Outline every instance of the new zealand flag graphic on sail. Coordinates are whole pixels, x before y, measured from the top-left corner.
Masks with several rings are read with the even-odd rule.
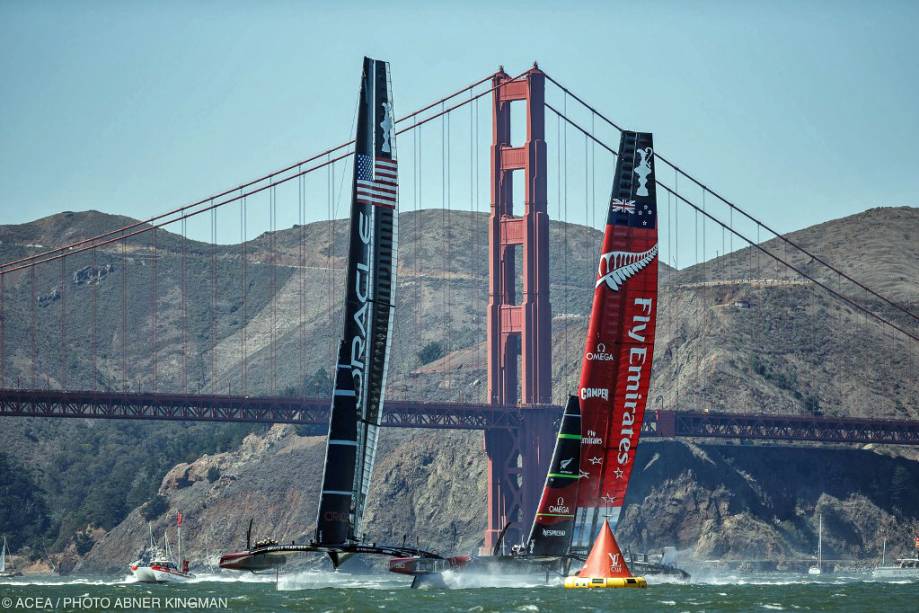
[[[620,158],[617,164],[618,175],[614,180],[614,187],[610,203],[608,223],[617,226],[651,229],[656,228],[656,194],[653,158],[654,154],[652,141],[650,133],[627,132],[622,137]]]
[[[390,208],[395,208],[397,201],[398,184],[397,175],[397,161],[392,159],[372,158],[367,155],[357,154],[357,169],[355,189],[355,201],[360,204],[368,204]]]

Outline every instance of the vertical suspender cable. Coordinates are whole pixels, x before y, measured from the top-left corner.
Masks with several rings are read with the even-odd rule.
[[[447,130],[446,117],[446,113],[440,116],[441,122],[441,221],[443,237],[444,242],[447,242],[446,237],[447,230],[446,209],[445,205],[447,196],[446,173],[447,162],[446,137]],[[449,317],[446,286],[442,291],[443,301],[443,306],[442,347],[445,354],[447,351],[449,331]],[[448,281],[448,263],[446,260],[446,249],[442,250],[443,253],[441,275],[442,282],[445,286]],[[446,377],[447,390],[449,395],[449,377]],[[445,104],[441,103],[441,112],[443,113]]]
[[[668,190],[668,240],[670,244],[670,269],[668,275],[668,292],[667,296],[668,306],[668,328],[670,332],[670,346],[672,350],[671,359],[671,378],[668,388],[669,397],[668,405],[676,406],[676,386],[679,365],[676,358],[678,345],[677,340],[677,332],[679,321],[675,314],[677,309],[674,305],[676,288],[674,277],[677,270],[676,249],[676,228],[678,209],[678,202],[674,199],[672,194]]]
[[[678,360],[679,352],[679,343],[676,342],[674,336],[673,349],[673,356],[675,367],[675,381],[674,408],[679,409],[680,397],[680,391],[682,368],[679,364]],[[679,272],[679,207],[680,203],[678,198],[674,197],[674,267],[675,271]],[[674,170],[674,196],[679,195],[679,174]],[[679,302],[679,293],[676,300]]]
[[[92,263],[92,274],[96,277],[92,285],[91,296],[91,349],[92,387],[93,391],[98,391],[97,348],[97,295],[99,286],[101,283],[101,273],[97,267],[97,254],[94,246],[91,251]]]
[[[278,291],[277,270],[278,266],[276,244],[276,190],[273,186],[269,192],[269,233],[270,239],[269,244],[271,268],[272,298],[271,304],[270,367],[270,378],[271,394],[277,394],[277,314]]]
[[[704,344],[702,340],[704,324],[704,302],[703,298],[704,286],[700,284],[693,290],[694,298],[693,302],[699,304],[699,313],[697,317],[697,336],[698,340],[697,345],[698,358],[694,362],[695,372],[693,384],[691,391],[695,405],[699,407],[701,396],[701,370],[700,363],[704,355]],[[700,245],[699,238],[699,212],[694,210],[694,261],[693,268],[696,269],[693,276],[697,279],[702,279],[702,272],[704,265],[700,259],[699,249]],[[698,301],[694,300],[696,296],[700,297]]]
[[[563,244],[564,254],[563,258],[564,276],[564,305],[565,321],[564,346],[565,364],[571,364],[569,357],[569,344],[568,340],[569,332],[569,328],[571,320],[569,316],[568,288],[570,281],[568,274],[568,256],[569,252],[568,237],[568,195],[567,132],[568,123],[564,124],[564,144],[563,148],[564,154],[563,164],[564,170],[564,197],[563,236]],[[572,391],[571,378],[572,371],[569,367],[566,371],[568,373],[567,382],[567,389]],[[563,107],[565,115],[567,116],[567,94],[564,94]]]
[[[590,140],[591,148],[591,217],[590,224],[592,228],[596,228],[596,209],[597,205],[596,196],[596,138]],[[591,135],[595,137],[595,114],[592,110],[591,115]],[[588,261],[590,261],[594,255],[592,251],[589,255]]]
[[[305,289],[306,282],[305,277],[305,269],[306,265],[305,256],[306,186],[306,177],[302,175],[299,179],[299,200],[298,204],[299,232],[299,309],[299,374],[297,380],[304,398],[306,394],[305,377]]]
[[[418,258],[417,252],[418,246],[418,242],[424,234],[424,221],[420,209],[416,215],[415,240],[415,273],[420,297],[418,300],[419,305],[423,304],[424,298],[424,279],[423,264]],[[417,160],[418,164],[417,179],[418,203],[419,207],[423,206],[424,202],[423,191],[423,127],[419,126],[414,129],[418,132],[418,147]],[[423,347],[424,343],[424,335],[420,334],[419,345],[416,349],[420,351]],[[420,310],[420,315],[424,314],[424,310]],[[420,322],[415,322],[419,327],[420,331]]]
[[[729,209],[729,225],[730,231],[728,236],[729,240],[729,244],[730,252],[733,253],[733,239],[734,235],[733,224],[733,209]]]
[[[418,191],[420,159],[418,154],[419,128],[415,127],[412,132],[412,177],[413,219],[414,233],[412,237],[412,247],[413,251],[412,258],[413,286],[412,315],[412,335],[413,341],[410,346],[410,355],[416,355],[420,349],[421,339],[418,314],[419,288],[420,280],[418,276],[418,242],[420,238],[418,231],[418,219],[420,215],[419,206],[419,195]]]
[[[210,373],[211,379],[210,386],[213,392],[217,392],[216,386],[217,382],[216,362],[217,342],[216,302],[217,294],[217,263],[216,259],[217,245],[217,227],[216,208],[212,208],[210,216],[211,236],[211,253],[210,264],[211,274],[210,319],[210,343],[211,347],[210,356]]]
[[[864,414],[869,404],[870,384],[868,376],[869,370],[869,357],[870,351],[867,347],[863,347],[861,353],[863,357],[863,367],[862,369],[864,377],[863,392],[862,410],[859,414]],[[868,317],[867,310],[864,313],[864,322],[863,331],[860,336],[867,339],[868,330],[870,323]],[[864,292],[864,304],[868,303],[869,297],[866,289]]]
[[[476,261],[480,266],[477,277],[483,280],[482,286],[486,290],[479,292],[480,302],[479,307],[476,311],[477,315],[476,323],[477,329],[481,330],[483,326],[483,315],[486,311],[488,298],[487,265],[488,257],[477,258],[482,245],[479,241],[480,234],[474,223],[473,228],[477,242]],[[475,175],[475,182],[474,197],[476,216],[476,220],[479,220],[480,204],[480,160],[479,143],[480,123],[479,108],[480,98],[476,98],[474,104],[475,117],[474,121],[475,129],[474,159]],[[476,351],[477,361],[476,368],[482,378],[487,379],[482,363],[483,351]],[[477,400],[486,400],[486,386],[479,385],[481,392],[476,395]]]
[[[478,201],[474,178],[476,170],[475,160],[476,146],[476,126],[475,115],[477,104],[473,101],[469,106],[469,120],[470,124],[469,141],[469,195],[474,211],[470,227],[473,250],[473,256],[470,260],[470,265],[475,267],[479,254],[479,242],[476,227],[478,220]],[[479,361],[478,342],[475,346],[475,365],[477,377],[479,370]],[[478,393],[472,393],[472,401],[478,400]],[[475,278],[477,270],[473,270],[469,273]],[[473,299],[473,309],[477,306]],[[469,95],[472,99],[472,90]],[[478,285],[473,283],[472,288]]]
[[[37,389],[37,342],[36,338],[37,318],[37,302],[35,278],[36,274],[35,272],[36,264],[29,267],[30,273],[31,297],[31,338],[32,352],[31,369],[32,389]]]
[[[332,257],[334,245],[334,226],[333,203],[334,197],[333,193],[334,185],[334,179],[332,175],[333,168],[331,163],[327,163],[331,160],[331,156],[327,156],[326,178],[328,229],[327,271],[328,291],[327,289],[328,305],[328,322],[329,330],[334,330],[333,322],[334,302],[334,283],[332,267],[333,260]],[[337,361],[337,354],[335,344],[335,333],[329,334],[329,352],[332,359]],[[332,370],[331,377],[334,382],[336,375],[336,371]]]
[[[452,194],[451,117],[449,113],[445,115],[446,125],[446,143],[445,147],[446,153],[446,219],[445,232],[446,254],[446,301],[447,305],[446,350],[445,368],[447,373],[447,385],[453,398],[453,375],[451,365],[453,346],[452,328],[453,324],[452,301],[452,254],[451,250],[452,238],[452,219],[451,198]]]
[[[561,125],[562,121],[560,117],[556,115],[556,185],[557,199],[556,197],[558,212],[557,217],[560,221],[563,217],[562,212],[562,195],[561,152]],[[567,355],[565,355],[565,362],[566,366],[564,371],[566,384],[566,390],[565,395],[570,394],[570,378],[569,369],[567,365]],[[563,277],[562,282],[563,284],[567,283],[567,279]],[[567,325],[567,319],[564,324]],[[564,226],[562,230],[564,233]]]
[[[823,318],[818,317],[818,309],[816,295],[816,287],[811,283],[811,292],[812,314],[810,319],[811,323],[812,333],[811,358],[813,366],[816,369],[819,365],[816,359],[816,353],[819,346],[817,336],[818,322],[824,322]],[[819,402],[813,387],[809,385],[810,389],[807,397],[805,401],[810,413],[817,414],[817,408],[816,404]],[[881,329],[882,334],[884,329]]]
[[[182,223],[182,253],[181,270],[182,302],[182,334],[183,338],[182,375],[184,392],[188,394],[188,320],[187,297],[187,253],[188,249],[187,226],[187,220],[183,216]]]
[[[152,390],[155,394],[157,390],[158,351],[157,338],[157,327],[158,323],[157,304],[158,294],[157,290],[158,282],[158,230],[155,226],[152,232],[152,243],[153,247],[152,268],[152,284],[151,297],[152,319],[151,331],[152,343],[151,349],[152,353]]]
[[[122,391],[127,392],[127,359],[126,350],[127,344],[126,339],[128,331],[127,322],[127,278],[128,274],[127,259],[127,237],[121,241],[122,253],[122,265],[123,269],[122,274],[122,333],[121,337],[122,369]]]
[[[711,328],[708,324],[710,309],[709,265],[707,252],[706,229],[706,218],[704,214],[701,220],[702,226],[702,249],[703,271],[703,299],[702,303],[703,309],[703,323],[702,334],[703,350],[702,354],[704,358],[710,349],[709,336]],[[705,393],[708,381],[706,369],[702,366],[702,399],[704,408],[709,408],[705,403]],[[702,208],[704,213],[706,205],[706,190],[703,186],[702,197]]]
[[[67,389],[66,345],[66,333],[65,326],[66,310],[65,279],[66,257],[60,258],[60,300],[61,304],[60,313],[60,326],[61,330],[60,337],[60,380],[59,384],[62,389]]]
[[[585,157],[584,176],[584,193],[585,215],[584,226],[591,226],[590,213],[590,200],[589,177],[589,168],[588,164],[589,156],[589,140],[586,134],[584,136],[584,153]],[[589,231],[585,236],[586,239],[583,246],[586,250],[587,261],[591,260],[592,252],[592,248]]]
[[[242,197],[240,201],[240,243],[241,265],[241,293],[242,311],[241,334],[241,392],[243,396],[248,395],[247,378],[247,332],[249,323],[247,309],[248,282],[247,277],[247,251],[246,247],[247,237],[247,221],[246,198]]]

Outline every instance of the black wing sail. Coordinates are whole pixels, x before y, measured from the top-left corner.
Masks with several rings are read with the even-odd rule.
[[[384,390],[390,346],[390,331],[393,327],[397,240],[397,206],[398,192],[394,121],[388,63],[364,58],[355,148],[350,237],[343,336],[339,350],[321,495],[317,521],[316,541],[321,544],[339,544],[361,539],[361,522],[375,458],[378,434],[384,401]]]
[[[570,396],[562,417],[558,434],[544,488],[528,540],[528,552],[534,556],[559,557],[567,554],[573,531],[580,474],[581,418],[578,397]]]

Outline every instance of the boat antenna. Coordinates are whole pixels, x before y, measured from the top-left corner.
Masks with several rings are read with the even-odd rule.
[[[181,569],[183,564],[182,539],[181,528],[182,530],[182,521],[183,519],[181,511],[177,511],[177,531],[178,553],[178,562],[177,566]]]
[[[251,537],[252,529],[254,518],[250,518],[250,519],[246,533],[246,549],[249,550],[251,549]]]

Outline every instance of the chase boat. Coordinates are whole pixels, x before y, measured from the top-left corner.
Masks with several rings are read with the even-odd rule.
[[[167,536],[163,538],[164,546],[160,547],[153,539],[152,528],[150,528],[150,541],[138,560],[131,563],[129,567],[136,580],[142,583],[156,583],[179,582],[194,578],[194,575],[189,572],[189,561],[182,558],[182,542],[181,538],[182,514],[178,512],[177,517],[178,545],[178,555],[181,565],[173,560]]]

